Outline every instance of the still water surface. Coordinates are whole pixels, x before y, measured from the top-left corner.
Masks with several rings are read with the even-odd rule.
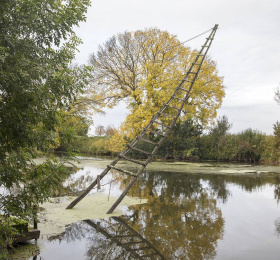
[[[69,226],[64,233],[56,236],[40,238],[37,242],[41,252],[36,259],[52,260],[59,259],[79,260],[84,259],[121,259],[222,259],[280,259],[280,210],[279,206],[280,196],[280,173],[268,173],[244,175],[229,175],[215,174],[212,169],[210,174],[169,171],[162,171],[148,170],[129,192],[130,196],[148,199],[148,203],[134,206],[126,209],[124,216],[105,219],[80,221]],[[82,168],[77,170],[64,184],[65,188],[61,193],[84,189],[96,176],[102,172],[103,167],[84,162]],[[102,192],[119,195],[128,183],[128,179],[123,179],[116,173],[110,173],[103,181]],[[116,178],[111,186],[105,184]]]

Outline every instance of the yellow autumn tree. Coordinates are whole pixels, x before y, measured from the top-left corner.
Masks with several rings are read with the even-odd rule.
[[[105,150],[113,152],[118,152],[124,149],[125,149],[127,142],[125,139],[125,137],[124,133],[120,130],[118,130],[112,135],[110,139],[106,140],[105,145]]]
[[[121,126],[120,131],[123,133],[118,133],[118,137],[125,136],[132,139],[147,125],[151,118],[163,105],[168,100],[175,89],[184,77],[189,67],[197,54],[197,50],[192,50],[188,47],[182,45],[176,36],[156,28],[150,28],[152,29],[140,30],[133,32],[126,32],[112,37],[100,47],[97,52],[90,57],[90,61],[94,68],[95,79],[92,87],[96,92],[102,104],[112,108],[121,101],[125,101],[129,112],[125,121]],[[205,126],[215,118],[217,109],[221,106],[224,95],[225,95],[222,77],[218,75],[216,64],[210,57],[206,57],[200,72],[191,92],[189,102],[184,108],[185,113],[181,116],[179,120],[185,120],[190,118]]]

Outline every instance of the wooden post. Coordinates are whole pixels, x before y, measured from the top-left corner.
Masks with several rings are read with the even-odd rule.
[[[100,175],[97,175],[97,190],[100,190],[101,189],[100,180]]]
[[[97,222],[96,232],[97,231],[99,234],[100,230],[100,222]]]
[[[97,179],[95,179],[93,183],[90,185],[89,185],[87,189],[82,192],[79,196],[66,207],[66,209],[71,209],[85,197],[96,185],[97,183]],[[110,168],[108,165],[105,170],[100,174],[100,179],[101,179],[109,172]],[[114,165],[121,159],[117,158],[110,164],[114,166]]]
[[[33,227],[34,229],[38,229],[37,216],[37,207],[35,204],[33,207]]]
[[[125,197],[129,190],[136,181],[137,179],[137,177],[134,177],[130,183],[123,192],[117,200],[107,212],[106,214],[111,214],[114,210],[119,204],[123,199]]]

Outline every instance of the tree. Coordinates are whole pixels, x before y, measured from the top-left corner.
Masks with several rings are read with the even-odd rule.
[[[87,136],[88,131],[92,121],[85,117],[71,113],[71,111],[67,111],[62,113],[61,117],[60,130],[62,131],[66,129],[72,128],[74,130],[75,134],[76,135],[83,136]]]
[[[217,119],[215,124],[211,127],[208,135],[204,135],[201,139],[200,152],[203,159],[222,159],[225,148],[230,148],[230,146],[227,142],[226,135],[227,137],[228,132],[232,126],[232,125],[228,120],[227,116],[223,114],[223,116]]]
[[[33,206],[47,199],[51,188],[56,187],[66,172],[64,165],[57,162],[48,160],[44,164],[36,166],[33,160],[35,156],[33,152],[34,148],[41,151],[46,151],[50,146],[56,144],[55,129],[57,125],[60,111],[65,110],[74,101],[77,94],[81,92],[88,83],[91,76],[91,68],[86,66],[73,69],[70,65],[75,56],[75,52],[80,41],[76,36],[72,28],[85,19],[85,13],[90,3],[90,0],[44,0],[40,1],[32,0],[5,0],[1,2],[0,17],[0,185],[6,190],[6,194],[0,194],[0,210],[2,215],[0,221],[0,244],[9,241],[11,237],[11,229],[7,228],[7,223],[10,215],[18,216],[27,219],[32,217]]]
[[[121,131],[130,138],[134,138],[143,128],[169,98],[183,78],[187,70],[197,53],[197,51],[181,45],[177,37],[159,29],[152,28],[141,31],[127,32],[112,37],[99,48],[96,54],[91,54],[90,61],[94,68],[95,80],[93,84],[95,89],[99,94],[99,98],[106,106],[113,107],[123,100],[127,101],[127,106],[129,113],[125,121],[121,127]],[[191,93],[189,104],[183,108],[188,113],[180,118],[183,122],[191,118],[197,122],[204,126],[216,116],[216,111],[221,105],[224,95],[223,78],[218,73],[215,62],[209,57],[207,57],[202,67],[198,78]]]
[[[198,150],[199,138],[202,133],[202,129],[200,125],[195,125],[193,121],[190,119],[184,122],[178,122],[175,126],[172,132],[164,141],[157,154],[162,157],[169,158],[183,159],[185,158],[198,157]],[[159,140],[154,140],[157,141]]]
[[[117,131],[117,129],[112,125],[108,125],[105,130],[105,134],[108,136],[113,136]]]
[[[263,145],[265,138],[265,134],[264,134],[257,130],[253,130],[250,128],[247,129],[242,131],[236,136],[237,138],[237,142],[236,155],[235,155],[238,161],[242,161],[259,162],[261,158],[261,156],[263,152]]]
[[[274,125],[273,123],[274,143],[273,147],[274,149],[272,155],[273,159],[272,160],[274,163],[279,164],[280,160],[280,127],[280,123],[277,121]],[[280,106],[280,93],[279,86],[275,92],[275,96],[274,98],[278,105],[279,104]]]
[[[275,131],[273,131],[276,141],[275,139],[275,144],[276,148],[280,149],[280,124],[278,120],[273,126],[273,130]]]
[[[95,129],[95,133],[99,136],[101,136],[105,134],[105,127],[101,125],[98,125]]]
[[[225,135],[226,135],[231,128],[232,127],[232,123],[229,123],[228,117],[226,115],[222,115],[224,116],[218,118],[216,123],[210,130],[210,135],[213,135],[216,140],[220,139],[218,138]]]
[[[69,147],[69,146],[77,135],[80,136],[87,136],[88,131],[92,121],[88,119],[85,115],[81,115],[72,110],[74,109],[68,109],[70,110],[66,111],[61,110],[59,114],[58,127],[57,125],[56,131],[58,134],[58,142],[56,148],[55,146],[55,151],[68,151]]]

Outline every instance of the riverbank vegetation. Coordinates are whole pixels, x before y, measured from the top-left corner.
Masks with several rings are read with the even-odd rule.
[[[60,185],[63,178],[70,173],[64,163],[49,159],[39,166],[34,163],[35,156],[34,149],[41,152],[47,152],[50,148],[58,145],[57,133],[64,132],[58,129],[61,119],[70,108],[75,108],[74,104],[86,89],[90,79],[92,70],[90,66],[75,67],[71,66],[77,47],[81,42],[77,37],[73,29],[80,22],[85,21],[85,14],[90,4],[89,0],[64,1],[56,0],[41,1],[29,0],[23,1],[12,0],[1,2],[0,19],[0,190],[0,259],[8,259],[6,248],[13,243],[14,230],[9,224],[10,216],[18,217],[23,220],[32,220],[38,205],[49,198],[51,190]],[[64,137],[62,144],[70,140],[69,133],[65,133],[59,136]]]
[[[217,119],[215,124],[205,134],[201,125],[195,124],[193,120],[189,120],[177,123],[171,134],[167,138],[159,149],[154,159],[161,160],[210,160],[217,161],[240,162],[258,163],[270,165],[278,165],[280,162],[280,124],[277,122],[274,126],[274,135],[267,135],[257,130],[247,129],[235,134],[230,133],[231,123],[229,123],[227,117],[225,116]],[[86,135],[82,136],[74,136],[69,144],[68,148],[78,150],[82,153],[89,155],[115,155],[132,140],[125,136],[118,139],[116,133],[121,134],[115,130],[112,135],[108,135],[104,132],[101,136],[87,137]],[[142,143],[140,148],[144,150],[149,150],[149,143]],[[139,157],[139,154],[131,152],[130,156],[134,158],[144,159],[146,157]],[[159,137],[153,136],[150,140],[158,141]],[[120,140],[126,141],[121,147]]]

